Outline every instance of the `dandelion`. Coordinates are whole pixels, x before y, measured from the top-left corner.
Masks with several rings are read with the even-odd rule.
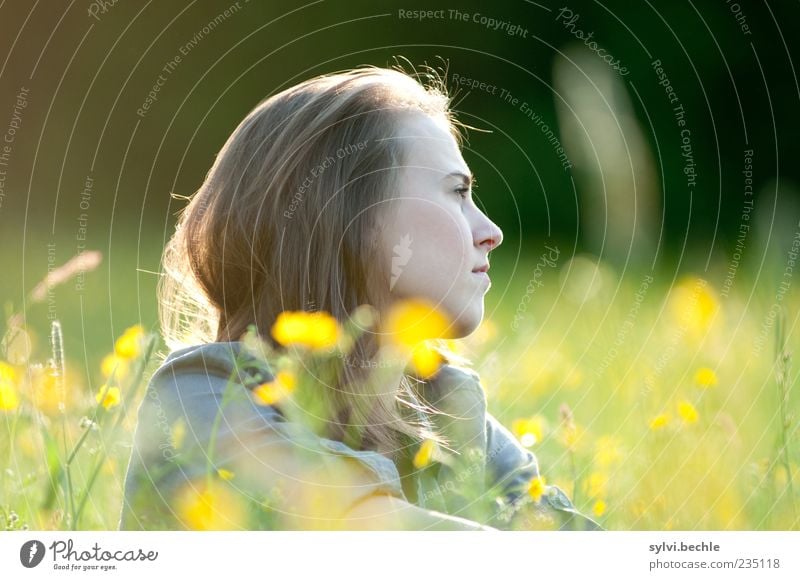
[[[716,386],[718,382],[717,376],[713,369],[706,367],[702,367],[695,372],[694,381],[699,388],[706,389]]]
[[[596,517],[600,517],[606,512],[607,506],[606,502],[602,499],[598,499],[592,506],[592,512]]]
[[[450,320],[431,303],[421,299],[410,299],[400,301],[394,304],[387,315],[385,331],[388,335],[390,340],[396,345],[409,350],[413,349],[421,342],[432,339],[452,339],[451,325]]]
[[[522,419],[515,419],[512,423],[512,430],[524,447],[530,447],[543,441],[546,430],[546,419],[539,414],[530,418]]]
[[[198,487],[190,485],[181,490],[176,501],[176,512],[188,529],[203,531],[212,530],[226,530],[241,529],[245,523],[246,512],[239,497],[230,489],[224,485],[216,484],[207,485],[203,484]]]
[[[655,431],[661,430],[666,427],[669,423],[671,418],[668,413],[662,413],[657,415],[650,420],[649,425],[650,430]]]
[[[529,495],[533,498],[534,501],[538,503],[545,491],[546,485],[545,479],[540,476],[535,476],[530,480],[528,490]]]
[[[97,402],[105,409],[108,410],[120,404],[121,396],[120,389],[114,386],[110,387],[106,384],[101,386],[101,387],[95,397]]]
[[[430,464],[436,447],[434,440],[426,439],[420,446],[413,459],[413,464],[416,469],[420,469]]]
[[[253,389],[253,393],[257,403],[265,406],[274,405],[286,399],[296,388],[296,377],[289,371],[279,371],[276,375],[273,381],[264,383]]]
[[[137,358],[141,353],[144,343],[145,333],[141,324],[137,324],[126,329],[120,337],[115,342],[114,352],[119,357],[123,359],[130,360]]]
[[[314,350],[324,350],[329,349],[336,345],[340,338],[341,330],[336,319],[326,312],[285,311],[279,314],[271,329],[272,336],[280,344],[284,346],[297,345],[304,346]]]
[[[696,409],[692,404],[692,403],[686,400],[681,400],[678,404],[678,413],[682,420],[686,423],[693,423],[697,422],[698,418],[698,413]]]
[[[16,384],[18,379],[17,371],[10,365],[0,360],[0,411],[14,411],[19,405],[19,398],[17,392]]]

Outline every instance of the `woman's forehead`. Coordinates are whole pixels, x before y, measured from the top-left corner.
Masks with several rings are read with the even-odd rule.
[[[441,174],[440,177],[457,172],[469,174],[469,169],[464,161],[456,141],[450,130],[446,120],[441,120],[427,116],[415,116],[402,125],[399,136],[407,150],[405,158],[407,166],[411,168],[429,169]]]

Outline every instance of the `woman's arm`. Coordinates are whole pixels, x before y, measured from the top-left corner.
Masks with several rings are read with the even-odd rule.
[[[420,508],[406,501],[396,468],[391,460],[373,452],[355,451],[341,443],[317,437],[301,425],[287,422],[272,408],[255,405],[242,385],[229,385],[240,392],[221,405],[227,380],[213,375],[187,372],[163,375],[151,385],[140,410],[134,451],[126,480],[126,494],[121,527],[125,529],[179,529],[187,525],[181,515],[181,493],[197,494],[210,479],[229,490],[227,496],[245,503],[244,513],[249,515],[267,505],[270,529],[317,530],[323,529],[456,530],[488,529],[472,521]],[[172,447],[171,426],[184,423],[186,436],[177,448]],[[258,527],[249,517],[234,525],[244,529]],[[229,481],[217,477],[221,469],[228,473]]]
[[[344,525],[344,529],[351,530],[417,530],[426,531],[430,530],[443,531],[491,531],[496,529],[466,519],[424,509],[393,496],[381,494],[370,496],[357,504],[346,513]]]

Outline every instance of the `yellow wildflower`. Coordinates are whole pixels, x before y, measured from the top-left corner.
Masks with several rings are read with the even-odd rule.
[[[37,374],[33,380],[33,404],[43,412],[49,415],[53,415],[65,409],[65,389],[62,383],[50,372],[46,371]]]
[[[530,447],[541,442],[544,438],[547,426],[546,419],[540,415],[536,415],[530,418],[520,419],[516,419],[512,421],[512,430],[524,447]]]
[[[698,277],[687,277],[674,288],[670,296],[670,304],[674,319],[676,323],[687,330],[696,338],[705,334],[716,316],[719,309],[719,304],[715,294],[707,281]]]
[[[14,411],[19,405],[19,398],[17,392],[17,386],[19,378],[18,373],[14,367],[4,361],[0,361],[0,411]]]
[[[224,485],[216,484],[207,485],[201,484],[197,486],[189,485],[179,492],[176,503],[176,512],[187,528],[194,530],[227,530],[242,529],[246,523],[246,513],[242,501],[231,489]]]
[[[698,413],[696,409],[692,404],[692,403],[686,400],[681,400],[678,404],[678,413],[685,423],[695,423],[698,419]]]
[[[126,329],[122,335],[116,341],[114,351],[117,356],[129,360],[137,358],[141,353],[144,342],[145,333],[142,325],[138,324]]]
[[[528,492],[535,502],[539,502],[545,490],[546,483],[544,478],[540,476],[536,476],[531,479],[528,488]]]
[[[622,458],[622,454],[619,439],[613,436],[602,436],[597,441],[595,445],[595,463],[602,468],[607,468],[619,462]]]
[[[420,469],[430,464],[436,447],[434,440],[426,439],[420,446],[413,459],[413,464],[415,468]]]
[[[14,411],[19,405],[19,400],[14,382],[3,377],[0,377],[0,411]]]
[[[386,319],[384,332],[388,335],[390,341],[396,345],[409,350],[413,349],[422,341],[439,338],[446,339],[452,338],[451,324],[449,319],[427,300],[417,299],[400,300],[391,307]]]
[[[419,377],[423,379],[427,379],[434,376],[445,361],[441,353],[427,343],[423,342],[415,346],[412,351],[411,361],[414,368]]]
[[[235,476],[235,474],[227,469],[221,468],[217,470],[217,473],[220,478],[225,481],[229,481],[233,479]]]
[[[316,350],[324,350],[329,349],[337,344],[340,338],[340,328],[337,320],[327,312],[285,311],[280,313],[272,327],[271,332],[274,339],[283,346],[296,345],[303,346]]]
[[[593,472],[584,483],[584,490],[590,497],[595,498],[607,496],[609,476],[600,472]]]
[[[101,387],[95,397],[97,402],[107,410],[119,405],[121,398],[120,389],[114,386],[110,387],[106,384],[101,386]]]
[[[130,368],[129,360],[120,356],[116,352],[106,355],[101,362],[101,371],[104,378],[109,379],[113,375],[116,381],[122,381],[128,376]]]
[[[602,499],[598,499],[593,505],[592,510],[593,514],[597,517],[601,517],[605,512],[607,508],[606,502]]]
[[[293,392],[296,387],[296,377],[289,371],[284,371],[277,372],[273,381],[265,383],[253,389],[253,393],[258,404],[265,405],[274,405],[284,400]]]
[[[695,372],[694,380],[698,387],[705,389],[716,386],[718,382],[717,376],[713,369],[706,367],[702,367]]]
[[[655,431],[660,430],[664,428],[669,424],[670,420],[669,414],[665,413],[661,413],[650,420],[649,425],[650,430]]]

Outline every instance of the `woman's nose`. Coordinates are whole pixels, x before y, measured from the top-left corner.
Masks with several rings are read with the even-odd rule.
[[[489,252],[490,252],[502,243],[503,237],[502,230],[494,223],[488,217],[484,216],[480,227],[478,230],[476,239],[479,246],[486,246]]]

